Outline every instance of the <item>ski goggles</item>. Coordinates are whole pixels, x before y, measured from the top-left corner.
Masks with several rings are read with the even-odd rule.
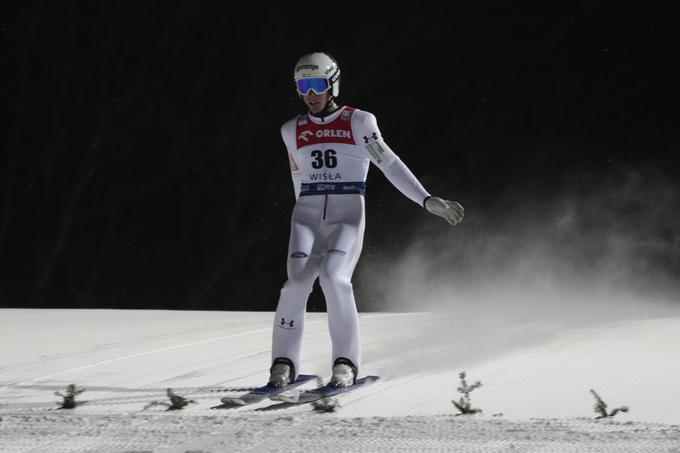
[[[314,78],[303,78],[296,80],[296,88],[298,93],[302,95],[308,95],[312,90],[316,94],[322,94],[328,91],[331,87],[328,79],[321,77]]]

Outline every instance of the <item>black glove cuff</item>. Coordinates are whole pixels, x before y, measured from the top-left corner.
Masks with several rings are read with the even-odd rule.
[[[424,200],[422,204],[423,208],[426,208],[426,203],[428,199],[432,198],[431,194],[430,196],[427,196]]]

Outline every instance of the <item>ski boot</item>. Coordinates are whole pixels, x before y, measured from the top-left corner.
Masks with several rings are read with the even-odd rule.
[[[291,361],[285,358],[276,358],[270,370],[270,375],[268,385],[274,387],[283,387],[293,382],[295,378],[294,367]]]
[[[347,387],[352,385],[355,383],[356,379],[357,370],[353,363],[348,359],[342,358],[337,358],[334,364],[331,380],[328,385],[334,387]]]

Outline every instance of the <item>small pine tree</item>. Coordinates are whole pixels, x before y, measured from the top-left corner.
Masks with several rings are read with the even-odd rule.
[[[336,399],[328,397],[324,397],[320,400],[312,402],[313,410],[318,413],[331,413],[335,412],[340,408],[340,404]]]
[[[480,381],[477,381],[471,385],[468,385],[466,378],[466,374],[463,370],[459,375],[461,383],[457,390],[460,393],[464,395],[458,400],[460,401],[452,400],[453,405],[461,412],[455,415],[466,415],[480,413],[483,411],[477,408],[472,408],[471,404],[470,393],[482,385]]]
[[[628,412],[630,409],[626,406],[622,406],[618,408],[613,409],[608,414],[607,409],[607,405],[595,390],[591,389],[590,392],[594,397],[596,401],[594,408],[595,412],[601,414],[595,418],[598,419],[612,417],[616,415],[620,412]]]
[[[171,403],[168,410],[178,410],[183,408],[189,404],[197,402],[178,395],[173,392],[171,388],[166,389],[166,393]]]
[[[59,404],[61,409],[72,409],[81,404],[84,404],[84,402],[78,402],[75,400],[76,396],[77,396],[85,391],[85,389],[77,389],[75,384],[68,385],[65,393],[58,391],[53,392],[55,395],[64,398]]]
[[[335,412],[341,407],[337,399],[329,397],[326,393],[322,392],[322,398],[312,403],[313,410],[318,413],[330,413]],[[318,388],[322,388],[324,384],[323,379],[319,377],[316,382]]]
[[[166,389],[166,393],[171,403],[165,402],[153,401],[145,406],[144,409],[154,406],[159,405],[166,406],[168,411],[173,410],[180,410],[189,404],[197,402],[193,400],[190,400],[185,397],[180,396],[174,393],[171,388]]]

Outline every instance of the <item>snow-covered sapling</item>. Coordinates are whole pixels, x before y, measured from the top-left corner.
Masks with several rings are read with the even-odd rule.
[[[329,397],[325,392],[321,392],[322,398],[312,403],[313,410],[318,413],[330,413],[335,412],[341,407],[337,399]],[[317,378],[317,387],[322,388],[323,386],[323,381],[321,378]]]
[[[590,391],[596,400],[596,405],[595,403],[594,409],[596,413],[600,414],[596,419],[606,418],[609,417],[613,417],[620,412],[628,412],[629,408],[627,406],[623,406],[614,409],[607,413],[607,405],[595,390],[591,389]]]
[[[144,409],[154,406],[159,405],[166,406],[168,410],[180,410],[189,404],[196,403],[196,401],[187,399],[186,397],[183,397],[174,393],[171,388],[166,389],[166,393],[171,403],[165,402],[153,401],[144,407]]]
[[[480,381],[477,381],[471,385],[468,385],[466,378],[466,374],[463,370],[459,375],[461,383],[457,390],[464,395],[457,401],[452,399],[452,402],[456,408],[460,411],[460,415],[481,413],[482,409],[472,408],[471,404],[470,393],[482,385]]]
[[[329,413],[336,412],[340,408],[340,404],[336,399],[325,396],[321,399],[312,403],[313,409],[315,412],[322,413]]]
[[[68,385],[65,393],[58,391],[53,392],[55,395],[64,398],[59,404],[61,409],[73,409],[78,405],[86,403],[84,402],[78,402],[75,400],[76,396],[84,392],[86,389],[77,389],[75,384]]]

